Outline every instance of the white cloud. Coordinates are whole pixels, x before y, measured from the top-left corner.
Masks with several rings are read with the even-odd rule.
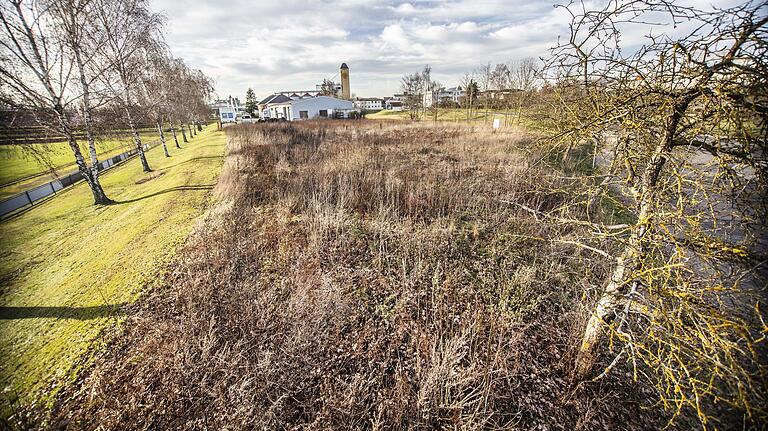
[[[203,0],[152,0],[155,9],[165,10],[168,17],[167,41],[175,54],[214,78],[219,95],[243,95],[250,86],[262,97],[276,90],[312,88],[324,78],[334,78],[342,61],[350,66],[353,93],[363,96],[390,94],[398,90],[400,77],[430,64],[435,77],[445,84],[455,85],[463,74],[486,62],[503,62],[528,56],[538,57],[548,55],[548,49],[557,43],[557,36],[566,34],[569,18],[563,9],[553,7],[554,0],[482,0],[412,1],[339,0],[329,3],[288,0],[255,3],[250,0],[231,0],[213,3]],[[629,42],[641,40],[643,33],[627,32]],[[686,0],[699,3],[709,0]]]
[[[404,3],[394,7],[393,8],[394,12],[400,15],[411,15],[417,12],[417,10],[412,4],[408,3]]]
[[[214,78],[219,95],[243,95],[247,87],[253,87],[259,97],[275,90],[312,88],[324,78],[334,78],[342,61],[350,66],[353,92],[362,95],[386,95],[397,91],[400,77],[430,64],[436,76],[447,84],[455,84],[463,73],[485,62],[500,62],[523,56],[546,54],[538,46],[531,48],[507,39],[493,39],[490,35],[516,23],[530,23],[552,12],[551,4],[534,1],[511,0],[394,1],[337,0],[332,5],[288,0],[255,4],[248,0],[236,0],[212,4],[203,0],[188,0],[182,5],[176,0],[153,0],[153,8],[165,11],[168,17],[167,41],[175,54]],[[555,34],[549,34],[554,42]]]

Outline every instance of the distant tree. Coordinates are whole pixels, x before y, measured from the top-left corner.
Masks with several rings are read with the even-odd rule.
[[[476,105],[479,95],[479,88],[473,74],[465,74],[460,83],[465,90],[465,94],[461,101],[462,106],[467,109],[467,120],[470,120],[474,106]]]
[[[493,70],[491,63],[487,63],[478,67],[475,72],[477,79],[478,86],[480,90],[479,99],[483,104],[485,113],[485,117],[487,120],[491,99],[489,90],[492,88]]]
[[[504,117],[507,124],[508,120],[511,100],[510,93],[513,91],[512,86],[512,73],[511,68],[506,64],[500,63],[495,65],[491,72],[490,85],[492,89],[497,91],[500,97],[498,100],[492,100],[493,106],[495,108],[502,108],[506,111]]]
[[[333,81],[324,78],[320,88],[319,94],[321,95],[330,96],[334,97],[338,95]]]
[[[258,101],[253,90],[249,88],[246,93],[245,109],[252,117],[257,108]]]
[[[401,90],[404,96],[404,106],[409,112],[410,119],[415,120],[419,119],[422,111],[424,98],[424,81],[422,73],[416,72],[418,73],[407,74],[401,78]]]
[[[491,72],[490,81],[489,87],[494,90],[501,91],[505,91],[511,89],[512,85],[512,69],[508,64],[499,63],[494,66]]]
[[[174,84],[169,76],[169,72],[171,59],[166,50],[158,46],[158,49],[147,53],[146,71],[142,81],[144,88],[143,94],[144,98],[143,101],[144,105],[147,109],[147,115],[155,125],[164,153],[165,157],[170,157],[163,129],[171,101],[171,86]]]
[[[515,91],[515,99],[517,103],[517,123],[520,123],[523,109],[535,94],[538,86],[537,84],[538,76],[541,71],[540,63],[534,58],[529,57],[515,61],[510,64],[510,89]]]
[[[474,101],[478,100],[480,91],[479,92],[479,87],[476,81],[472,80],[470,80],[466,88],[466,94],[470,100],[470,101]]]

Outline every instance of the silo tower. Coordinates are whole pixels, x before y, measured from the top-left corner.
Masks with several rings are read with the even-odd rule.
[[[341,97],[344,99],[351,99],[350,85],[349,74],[349,69],[346,63],[342,63],[340,68],[341,86]]]

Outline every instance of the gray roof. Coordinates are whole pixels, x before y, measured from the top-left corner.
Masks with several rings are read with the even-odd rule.
[[[280,103],[289,102],[293,99],[285,95],[281,94],[275,94],[263,100],[260,104],[269,104]]]
[[[276,94],[273,94],[268,96],[258,103],[259,104],[265,104],[269,102],[270,100],[276,96]]]

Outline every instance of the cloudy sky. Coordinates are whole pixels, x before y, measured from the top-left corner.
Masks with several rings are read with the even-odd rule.
[[[433,77],[447,86],[457,85],[461,75],[486,62],[504,62],[529,56],[542,57],[567,30],[568,17],[563,9],[554,7],[555,0],[458,0],[436,1],[335,0],[326,2],[285,0],[274,1],[232,0],[214,2],[207,0],[152,0],[153,8],[166,14],[168,21],[166,38],[175,55],[182,57],[192,66],[201,69],[215,80],[218,96],[225,97],[230,95],[243,97],[247,87],[253,88],[259,98],[275,91],[311,89],[324,78],[338,80],[338,68],[343,61],[349,65],[352,93],[361,96],[389,96],[398,90],[400,77],[405,73],[419,71],[426,63],[433,67]]]

